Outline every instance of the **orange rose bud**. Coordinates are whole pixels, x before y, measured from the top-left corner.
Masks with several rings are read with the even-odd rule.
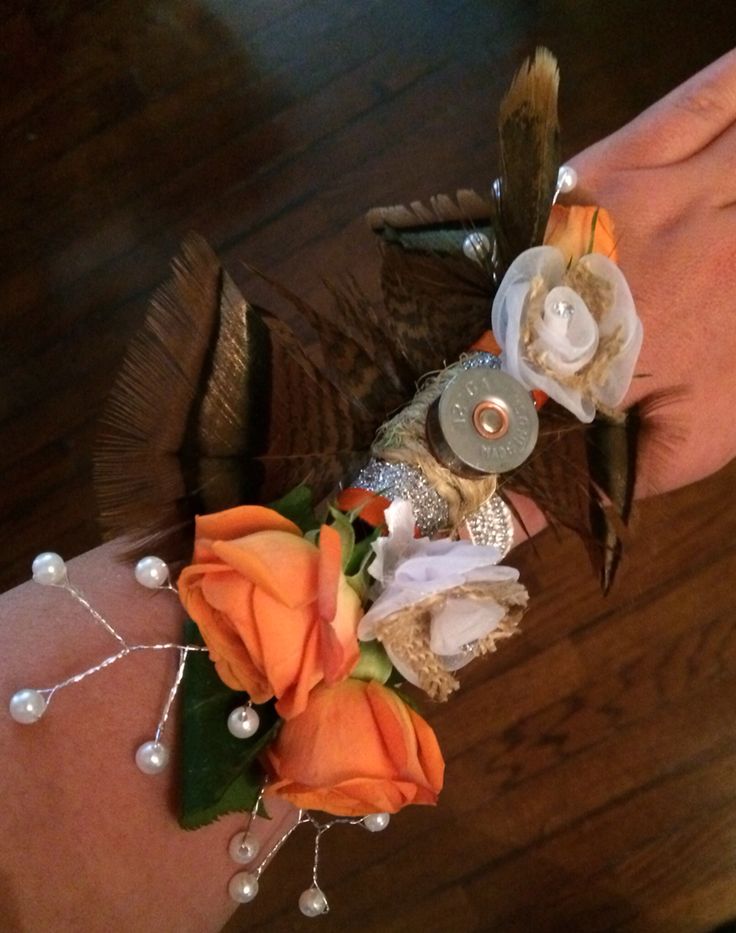
[[[385,524],[384,511],[390,504],[390,500],[383,496],[371,491],[361,489],[357,487],[347,487],[338,494],[336,502],[337,507],[345,512],[356,511],[362,520],[375,527]]]
[[[311,693],[305,710],[301,715],[285,723],[263,757],[271,777],[265,793],[283,798],[300,808],[321,810],[336,815],[356,817],[378,812],[394,813],[409,804],[435,804],[443,783],[444,763],[436,737],[430,726],[391,690],[373,681],[349,679],[330,687],[320,686]]]
[[[486,330],[469,348],[470,351],[482,351],[496,355],[500,355],[502,351],[491,330]]]
[[[569,261],[576,261],[589,252],[601,253],[614,262],[618,262],[613,222],[608,212],[604,209],[591,206],[571,206],[553,205],[545,232],[544,245],[557,247]]]
[[[272,510],[251,505],[197,518],[193,564],[183,569],[178,582],[180,597],[186,611],[198,626],[221,679],[232,689],[246,691],[254,702],[262,703],[276,696],[278,713],[286,719],[300,714],[305,707],[310,690],[323,681],[333,683],[348,676],[358,660],[357,624],[362,614],[360,599],[342,575],[340,538],[335,530],[323,525],[319,547],[304,539],[298,527]]]

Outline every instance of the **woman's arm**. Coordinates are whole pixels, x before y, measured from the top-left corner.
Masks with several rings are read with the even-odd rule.
[[[150,777],[139,772],[133,760],[137,746],[152,737],[176,670],[178,652],[139,652],[82,682],[59,691],[40,722],[19,726],[7,713],[0,715],[0,786],[4,791],[0,814],[0,913],[3,930],[43,931],[194,931],[219,930],[236,906],[227,894],[228,879],[239,870],[226,853],[230,837],[244,826],[244,815],[233,815],[198,831],[186,832],[178,827],[175,814],[177,719],[175,712],[163,738],[175,755],[166,772]],[[30,582],[0,597],[0,695],[7,699],[21,687],[48,687],[114,653],[120,645],[66,592]],[[69,578],[130,643],[180,642],[183,613],[174,593],[148,591],[134,581],[131,566],[116,559],[116,545],[106,545],[69,562]]]

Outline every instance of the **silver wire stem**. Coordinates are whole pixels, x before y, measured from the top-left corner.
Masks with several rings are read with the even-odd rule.
[[[291,825],[271,847],[255,871],[255,877],[259,880],[262,874],[279,851],[301,823],[308,822],[308,818],[304,818],[304,811],[300,810],[297,821]]]
[[[179,663],[174,682],[170,690],[159,721],[156,730],[154,741],[158,743],[160,741],[168,719],[172,705],[175,699],[183,677],[186,662],[189,651],[185,648],[180,648],[179,655]]]
[[[84,595],[66,579],[61,586],[66,591],[90,613],[94,619],[106,629],[123,647],[127,647],[126,641],[102,615],[94,609]]]
[[[200,651],[208,651],[205,646],[185,646],[173,643],[162,643],[150,645],[127,645],[115,654],[108,657],[101,662],[79,673],[74,675],[51,687],[41,688],[37,692],[47,695],[47,706],[55,693],[62,688],[78,683],[90,676],[110,666],[125,657],[135,652],[149,650],[153,651],[177,649],[181,652]]]

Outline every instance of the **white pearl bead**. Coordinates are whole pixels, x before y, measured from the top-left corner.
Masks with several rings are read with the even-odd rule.
[[[302,892],[299,898],[299,908],[303,915],[307,917],[316,917],[328,911],[328,903],[326,898],[322,891],[317,887],[312,887]]]
[[[147,556],[138,561],[135,568],[135,578],[139,584],[151,589],[156,589],[166,585],[169,577],[169,568],[165,561],[158,557],[154,556]]]
[[[462,250],[466,258],[475,261],[480,262],[491,252],[491,246],[489,238],[483,233],[479,231],[474,231],[467,235],[463,242]]]
[[[233,710],[229,715],[227,725],[230,732],[235,738],[246,739],[252,737],[258,730],[260,723],[260,719],[258,714],[252,707],[246,706],[240,706]]]
[[[52,552],[45,552],[40,554],[33,560],[32,567],[32,573],[34,581],[43,585],[57,585],[65,581],[67,577],[67,572],[65,563],[63,559],[59,554]]]
[[[578,176],[576,170],[570,166],[564,165],[559,168],[557,183],[557,187],[560,193],[568,193],[576,187],[578,182]]]
[[[154,741],[147,741],[137,749],[135,759],[137,767],[145,774],[156,774],[161,772],[166,768],[169,758],[169,754],[168,750],[162,743]]]
[[[21,689],[12,696],[9,703],[9,711],[12,718],[17,722],[23,724],[30,724],[35,722],[43,716],[47,705],[45,698],[40,692],[32,689]]]
[[[363,818],[363,824],[365,828],[371,832],[380,832],[388,827],[390,820],[390,814],[385,812],[376,813],[367,815]]]
[[[259,887],[259,883],[255,874],[247,871],[243,871],[238,873],[231,878],[228,886],[228,890],[231,898],[238,903],[247,903],[251,901],[256,897]]]
[[[241,831],[232,837],[229,844],[229,853],[231,858],[236,862],[242,864],[246,864],[254,860],[260,852],[260,841],[252,834],[247,834]]]

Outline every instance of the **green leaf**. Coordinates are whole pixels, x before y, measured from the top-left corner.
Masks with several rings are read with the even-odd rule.
[[[191,652],[188,657],[182,684],[183,700],[182,731],[180,825],[186,829],[196,829],[234,811],[250,811],[255,804],[263,779],[257,757],[273,739],[280,725],[280,721],[271,703],[256,707],[262,724],[254,738],[244,740],[233,737],[227,727],[227,718],[231,710],[247,701],[247,695],[231,690],[219,678],[212,662],[206,652]],[[187,619],[184,632],[185,644],[203,645],[203,641],[195,623]]]
[[[389,679],[393,670],[392,664],[380,642],[375,640],[366,642],[360,642],[360,660],[350,675],[351,678],[367,681],[376,681],[384,685]]]
[[[345,572],[346,576],[352,576],[365,570],[373,556],[372,544],[381,536],[381,529],[376,527],[368,536],[364,538],[355,545],[345,568]]]
[[[320,523],[316,518],[314,511],[312,491],[308,486],[300,484],[280,499],[272,503],[269,507],[296,524],[305,534],[320,527]]]
[[[416,713],[420,715],[421,713],[418,703],[415,698],[406,693],[402,690],[400,690],[396,687],[389,684],[394,693],[408,706]]]
[[[398,693],[400,688],[406,684],[406,678],[393,666],[386,684]]]

